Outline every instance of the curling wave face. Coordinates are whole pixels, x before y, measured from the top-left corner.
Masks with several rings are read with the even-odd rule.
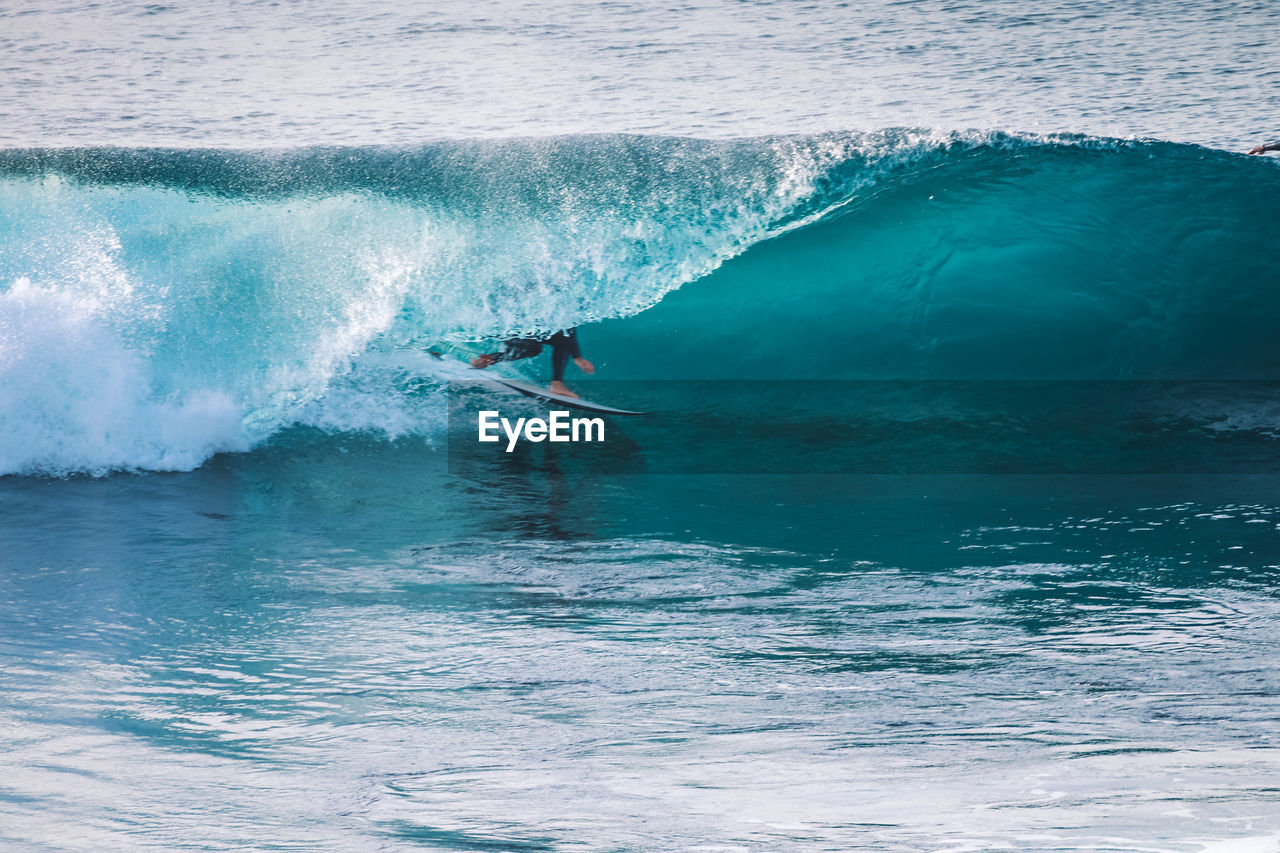
[[[216,452],[246,450],[292,424],[430,437],[440,432],[442,376],[422,348],[583,325],[592,356],[614,378],[784,378],[818,368],[825,377],[1280,378],[1280,348],[1272,331],[1280,250],[1265,228],[1280,181],[1273,164],[1184,145],[1099,139],[885,131],[716,141],[622,135],[441,143],[414,149],[308,149],[277,152],[122,149],[7,150],[0,157],[0,473],[62,474],[136,468],[189,470]]]

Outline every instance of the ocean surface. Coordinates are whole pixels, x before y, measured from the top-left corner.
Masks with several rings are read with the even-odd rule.
[[[1280,162],[1241,151],[1280,138],[1280,13],[1264,2],[918,2],[448,3],[17,3],[0,8],[0,739],[0,848],[9,851],[109,850],[1280,851],[1280,244],[1275,231]],[[651,414],[608,421],[605,445],[480,447],[474,439],[478,407],[534,417],[547,408],[480,383],[460,363],[505,338],[575,327],[597,373],[567,377],[582,395]],[[511,378],[546,381],[547,356],[492,368]]]

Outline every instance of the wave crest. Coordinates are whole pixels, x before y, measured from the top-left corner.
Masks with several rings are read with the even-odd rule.
[[[175,150],[12,150],[0,152],[0,422],[6,430],[0,472],[100,472],[120,468],[190,468],[217,451],[246,449],[294,422],[399,434],[436,430],[431,366],[413,355],[429,342],[456,343],[603,322],[586,333],[593,352],[615,377],[762,378],[795,375],[797,358],[811,352],[826,376],[988,376],[1276,375],[1280,362],[1271,331],[1278,250],[1260,229],[1280,185],[1274,165],[1170,143],[890,130],[721,141],[620,136],[440,143],[415,149],[312,149],[278,152]]]

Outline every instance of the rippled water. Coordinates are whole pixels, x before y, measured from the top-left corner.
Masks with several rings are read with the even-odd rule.
[[[404,447],[353,463],[259,452],[186,474],[61,481],[6,480],[1,505],[6,529],[29,532],[8,554],[0,589],[5,778],[0,783],[0,838],[20,849],[620,849],[1139,850],[1272,849],[1280,833],[1277,762],[1280,517],[1271,480],[899,478],[632,477],[619,482],[512,480],[501,501],[441,476],[430,454]],[[393,469],[413,485],[393,489]]]
[[[11,145],[87,144],[276,146],[324,143],[415,143],[445,137],[533,135],[613,131],[714,136],[899,126],[1078,132],[1163,138],[1236,149],[1280,133],[1277,66],[1280,18],[1266,0],[1205,3],[1061,0],[1057,2],[878,0],[862,3],[735,2],[462,2],[454,0],[421,4],[222,2],[195,4],[23,1],[0,7],[0,143]]]

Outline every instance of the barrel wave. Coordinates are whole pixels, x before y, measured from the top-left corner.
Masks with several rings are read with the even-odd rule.
[[[1269,232],[1280,175],[1272,162],[1167,142],[893,130],[717,141],[637,136],[598,136],[439,143],[412,149],[313,149],[270,151],[87,149],[7,150],[0,157],[0,473],[60,475],[130,469],[190,470],[217,452],[248,450],[294,424],[431,440],[441,432],[443,374],[424,349],[445,344],[463,352],[489,338],[580,325],[586,348],[608,378],[682,379],[883,378],[1280,378],[1280,346],[1274,333],[1280,248]]]

